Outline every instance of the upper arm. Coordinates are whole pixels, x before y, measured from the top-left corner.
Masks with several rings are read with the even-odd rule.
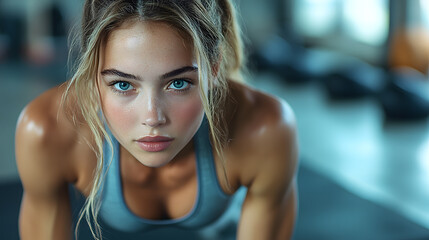
[[[254,136],[255,146],[248,149],[252,149],[251,153],[246,161],[250,165],[254,165],[247,171],[252,172],[252,177],[248,187],[248,192],[243,204],[241,220],[239,225],[238,236],[239,239],[287,239],[292,236],[296,213],[296,207],[297,203],[296,194],[296,170],[298,162],[298,150],[296,133],[295,120],[293,113],[289,106],[285,102],[281,101],[270,111],[272,116],[267,120],[262,122],[255,130],[258,134]]]
[[[68,195],[68,185],[63,175],[60,149],[55,143],[55,134],[52,134],[54,124],[47,114],[46,109],[40,107],[40,104],[33,102],[23,110],[19,118],[16,130],[15,143],[16,159],[19,173],[24,190],[20,213],[20,239],[65,239],[70,238],[71,221],[70,206]]]

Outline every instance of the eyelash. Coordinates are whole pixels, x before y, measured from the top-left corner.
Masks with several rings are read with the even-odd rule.
[[[130,94],[131,91],[135,90],[135,87],[130,82],[126,81],[114,81],[108,84],[108,85],[112,90],[113,92],[117,94],[124,95]],[[169,82],[167,86],[168,86],[167,88],[172,85],[175,81],[180,80],[181,80],[187,83],[190,86],[188,86],[184,89],[172,89],[173,91],[178,92],[184,92],[189,91],[193,84],[192,80],[184,78],[177,78],[179,79],[174,79]],[[118,83],[125,83],[130,84],[131,87],[133,87],[133,90],[121,91],[115,88],[115,85]]]
[[[193,84],[192,80],[184,78],[177,78],[179,79],[175,79],[171,80],[168,84],[168,88],[170,86],[176,81],[180,80],[185,82],[189,85],[186,88],[182,89],[172,89],[173,91],[178,92],[184,92],[190,90],[190,88],[191,88]]]
[[[108,85],[114,93],[122,95],[126,95],[131,93],[129,92],[135,90],[135,88],[130,82],[124,81],[114,81],[108,84]],[[119,90],[115,88],[115,85],[118,83],[125,83],[130,84],[131,88],[132,86],[133,88],[132,90],[122,91]]]

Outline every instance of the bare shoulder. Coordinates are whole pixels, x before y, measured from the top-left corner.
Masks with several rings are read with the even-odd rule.
[[[268,147],[273,147],[272,143],[281,140],[273,146],[282,145],[290,145],[289,140],[295,140],[296,129],[295,116],[293,110],[285,100],[254,89],[246,85],[239,83],[231,83],[231,101],[235,107],[228,112],[234,112],[229,122],[232,123],[229,130],[232,142],[236,144],[238,151],[243,142],[245,145],[252,144],[252,147],[255,143],[256,150],[260,148],[264,149]]]
[[[71,212],[69,196],[68,183],[74,183],[78,180],[77,159],[87,159],[81,154],[84,144],[79,144],[79,137],[82,133],[67,117],[61,105],[61,101],[65,86],[58,86],[47,91],[28,104],[21,113],[17,124],[15,140],[16,161],[24,192],[21,203],[19,220],[20,236],[24,239],[63,239],[67,236],[71,236],[69,232],[71,224]]]
[[[62,94],[65,86],[57,86],[45,92],[27,105],[22,111],[18,120],[16,131],[15,142],[16,159],[19,172],[25,188],[27,186],[41,186],[50,186],[63,184],[73,176],[67,174],[62,170],[70,167],[68,159],[73,147],[77,134],[71,123],[60,109]]]
[[[232,98],[235,103],[236,107],[234,118],[234,122],[241,122],[235,126],[243,128],[244,132],[251,133],[259,132],[261,127],[268,130],[277,127],[285,128],[291,130],[295,130],[295,117],[292,109],[285,100],[255,89],[244,84],[233,82],[230,86]]]
[[[264,179],[265,183],[261,182],[261,189],[264,189],[264,184],[273,184],[273,181],[286,183],[291,181],[295,173],[297,162],[298,149],[295,117],[292,109],[285,100],[257,90],[242,84],[233,83],[231,89],[231,94],[235,99],[237,108],[236,109],[231,131],[231,147],[235,157],[234,161],[240,166],[239,171],[240,179],[241,184],[249,186],[258,178]]]

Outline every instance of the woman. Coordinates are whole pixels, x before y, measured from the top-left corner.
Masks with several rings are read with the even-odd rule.
[[[239,82],[242,65],[242,49],[233,7],[228,0],[198,0],[188,1],[166,0],[114,1],[88,0],[85,4],[82,24],[79,62],[74,75],[67,83],[49,90],[31,102],[23,111],[18,122],[16,137],[16,157],[24,192],[20,216],[20,235],[22,239],[66,239],[71,237],[71,212],[67,185],[71,182],[87,198],[81,216],[86,218],[95,237],[100,237],[99,216],[107,225],[122,231],[138,234],[165,227],[175,227],[198,231],[214,225],[231,202],[231,197],[240,189],[244,189],[245,196],[242,206],[236,233],[237,239],[289,239],[292,234],[296,212],[296,185],[297,147],[293,113],[285,102],[255,90]]]

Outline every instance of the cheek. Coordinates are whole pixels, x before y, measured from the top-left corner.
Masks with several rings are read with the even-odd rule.
[[[110,97],[102,98],[103,111],[106,119],[108,123],[113,129],[110,130],[113,130],[119,128],[123,130],[132,125],[131,123],[133,122],[135,118],[133,115],[133,110],[128,107],[121,104],[121,101],[118,101]]]
[[[192,125],[195,121],[197,119],[203,114],[203,108],[202,103],[198,95],[189,100],[181,104],[177,104],[171,111],[172,115],[172,121],[175,122],[184,127]]]

